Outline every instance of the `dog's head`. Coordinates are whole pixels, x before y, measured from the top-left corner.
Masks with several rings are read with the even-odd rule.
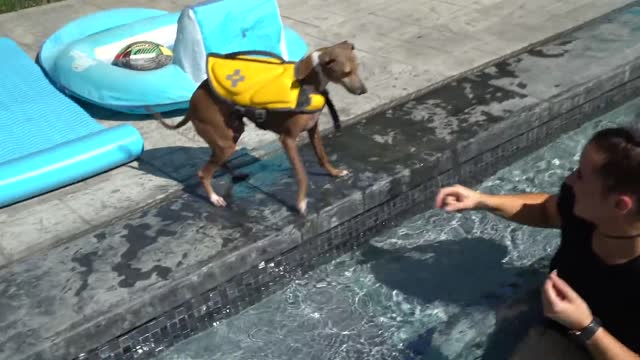
[[[349,92],[356,95],[362,95],[367,93],[367,89],[358,72],[359,64],[355,52],[354,44],[344,41],[332,46],[318,49],[300,61],[296,66],[295,74],[296,79],[300,81],[309,77],[315,70],[319,75],[319,86],[323,88],[326,86],[326,82],[331,82],[342,85]]]

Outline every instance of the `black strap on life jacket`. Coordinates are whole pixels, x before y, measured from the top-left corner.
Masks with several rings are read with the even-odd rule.
[[[333,125],[335,130],[338,131],[341,129],[341,124],[340,120],[339,115],[335,106],[329,95],[327,88],[320,93],[326,98],[326,103],[329,109],[329,111],[333,121]]]

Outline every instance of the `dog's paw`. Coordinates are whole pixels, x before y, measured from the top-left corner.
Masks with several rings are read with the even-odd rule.
[[[337,177],[343,177],[349,174],[350,173],[349,170],[343,169],[335,169],[337,170],[333,171],[332,176]]]
[[[216,194],[212,194],[210,198],[211,203],[218,207],[225,207],[227,204],[225,200],[220,196]]]
[[[304,216],[306,215],[307,209],[307,199],[300,201],[297,206],[298,208],[299,213]]]

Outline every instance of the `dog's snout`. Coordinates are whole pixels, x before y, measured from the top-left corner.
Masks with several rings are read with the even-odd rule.
[[[354,76],[352,77],[345,78],[341,80],[342,86],[350,93],[356,95],[362,95],[368,92],[367,88],[362,80]]]

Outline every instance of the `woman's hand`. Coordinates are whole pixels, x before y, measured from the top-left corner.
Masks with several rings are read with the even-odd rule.
[[[448,187],[442,188],[437,195],[435,204],[436,208],[443,209],[449,212],[453,212],[478,209],[481,205],[481,200],[482,194],[460,185],[455,185]]]
[[[555,269],[549,276],[544,284],[542,294],[543,306],[545,315],[572,330],[579,330],[584,328],[593,320],[593,316],[589,307],[583,299],[563,280],[558,275]]]

